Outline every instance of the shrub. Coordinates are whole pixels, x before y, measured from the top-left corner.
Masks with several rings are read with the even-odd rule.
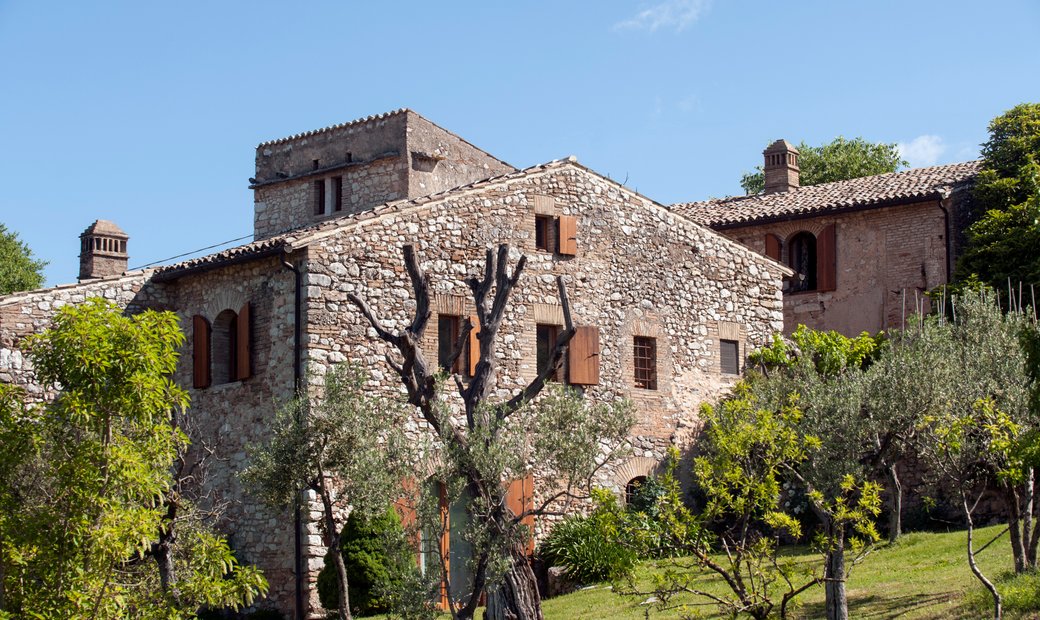
[[[409,546],[396,511],[390,507],[386,512],[376,517],[364,519],[354,513],[350,515],[344,527],[341,542],[341,551],[348,574],[350,603],[352,613],[363,615],[390,611],[394,594],[402,590],[410,573],[416,571],[414,553]],[[328,555],[318,578],[319,599],[325,609],[336,609],[340,606],[336,569]]]
[[[626,530],[625,511],[620,508],[613,494],[603,489],[597,489],[592,492],[596,508],[587,516],[572,516],[555,526],[542,545],[541,553],[548,566],[563,566],[568,578],[583,584],[623,578],[631,573],[638,557],[636,549],[621,543],[621,534]]]

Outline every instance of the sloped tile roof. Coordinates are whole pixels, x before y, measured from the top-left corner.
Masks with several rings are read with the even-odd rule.
[[[860,208],[944,197],[949,191],[972,180],[980,168],[979,160],[953,164],[915,169],[799,188],[788,192],[734,197],[687,203],[678,203],[671,206],[673,210],[703,225],[719,228],[797,217],[803,217],[850,208]]]

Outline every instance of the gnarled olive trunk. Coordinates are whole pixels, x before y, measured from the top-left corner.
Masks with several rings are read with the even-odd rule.
[[[511,566],[500,585],[488,593],[485,617],[489,620],[543,620],[536,578],[522,547],[514,545],[511,554]]]

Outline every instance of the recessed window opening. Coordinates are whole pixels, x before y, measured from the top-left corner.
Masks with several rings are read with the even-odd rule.
[[[535,241],[536,249],[547,251],[553,251],[552,242],[553,238],[554,218],[549,216],[541,215],[536,215],[535,220]]]
[[[459,337],[461,326],[461,317],[453,315],[438,315],[438,363],[440,368],[446,372],[457,373],[462,372],[464,355],[460,354],[449,369],[449,361]]]
[[[553,353],[556,347],[559,331],[559,327],[555,325],[542,324],[538,324],[536,328],[536,356],[537,370],[539,374],[551,364]],[[548,377],[549,380],[558,382],[562,380],[562,370],[563,364],[562,367]]]
[[[625,501],[626,505],[630,505],[632,503],[640,489],[648,480],[647,476],[637,476],[628,481],[625,487]]]
[[[220,384],[229,383],[236,380],[237,369],[238,331],[238,316],[234,311],[227,309],[218,314],[212,325],[212,338],[211,342],[212,358],[212,375],[214,384]]]
[[[313,169],[315,170],[319,169],[320,165],[320,159],[313,159],[312,162]]]
[[[792,292],[813,291],[817,289],[817,248],[816,237],[811,233],[803,231],[793,236],[788,243],[788,266],[796,273],[790,285]]]
[[[657,377],[656,340],[650,337],[634,336],[633,342],[634,379],[636,388],[651,390],[657,390],[658,386]]]
[[[333,212],[339,212],[342,210],[343,188],[343,176],[337,176],[332,178],[333,192]]]
[[[739,342],[732,340],[720,340],[720,360],[721,372],[724,374],[736,375],[740,373]]]
[[[325,213],[325,203],[326,199],[325,186],[325,179],[320,179],[314,182],[314,211],[315,215],[321,215]]]

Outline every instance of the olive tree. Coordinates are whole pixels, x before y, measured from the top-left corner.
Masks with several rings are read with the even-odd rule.
[[[485,590],[487,595],[486,618],[540,619],[542,615],[537,584],[526,553],[530,520],[539,516],[563,515],[571,501],[588,495],[594,475],[621,452],[633,420],[628,402],[590,403],[570,389],[553,390],[539,397],[550,377],[557,375],[575,331],[563,277],[556,278],[564,321],[548,363],[529,384],[507,398],[496,398],[499,334],[513,292],[524,271],[527,258],[521,255],[509,273],[510,246],[503,244],[487,250],[483,273],[465,280],[473,296],[478,326],[465,321],[445,367],[453,368],[464,351],[472,330],[479,326],[476,351],[470,353],[478,358],[470,378],[454,371],[449,378],[427,361],[420,346],[431,314],[430,282],[412,245],[403,248],[405,266],[416,302],[412,320],[400,330],[389,329],[362,298],[352,293],[350,299],[390,349],[386,361],[404,385],[409,400],[432,433],[437,465],[431,478],[439,484],[442,498],[439,502],[428,495],[419,518],[441,535],[446,525],[435,504],[462,502],[470,521],[462,537],[474,550],[467,566],[471,582],[452,588],[452,571],[443,570],[444,558],[428,564],[440,563],[452,618],[472,618]],[[528,477],[534,464],[547,487],[537,504],[516,506],[507,501],[510,482]],[[450,381],[458,392],[454,398],[444,384]]]
[[[362,518],[374,518],[384,513],[401,495],[401,482],[410,472],[415,456],[404,434],[404,410],[393,401],[370,394],[366,373],[354,364],[339,364],[326,373],[323,393],[313,398],[297,397],[280,410],[265,443],[252,447],[253,461],[242,474],[247,486],[269,506],[286,510],[299,508],[303,490],[313,491],[321,505],[322,519],[320,525],[324,543],[335,568],[339,597],[338,616],[343,619],[351,618],[348,572],[340,551],[343,526],[339,516],[348,511]]]

